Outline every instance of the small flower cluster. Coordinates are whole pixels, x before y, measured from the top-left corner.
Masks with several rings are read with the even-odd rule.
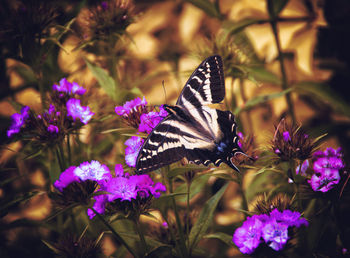
[[[327,192],[336,186],[339,182],[341,178],[340,172],[345,166],[342,160],[341,148],[335,149],[331,148],[327,148],[324,152],[320,151],[315,152],[311,160],[313,164],[311,178],[307,181],[310,185],[313,191]],[[297,168],[296,173],[299,174],[299,172],[302,176],[306,176],[306,172],[310,165],[309,160],[305,160],[300,167]]]
[[[246,221],[243,222],[243,225],[236,230],[233,236],[233,241],[243,254],[252,254],[255,250],[263,241],[275,251],[279,251],[283,249],[289,239],[288,230],[289,227],[300,227],[301,225],[308,226],[308,222],[303,218],[300,217],[300,213],[289,210],[285,210],[281,213],[278,209],[274,209],[268,214],[253,215],[252,217],[248,217]]]
[[[296,128],[288,125],[283,118],[275,130],[275,134],[273,140],[273,144],[272,148],[275,154],[279,156],[282,161],[287,161],[295,159],[304,160],[310,158],[312,153],[315,146],[311,138],[299,127]]]
[[[124,173],[122,166],[118,163],[115,167],[115,177],[113,177],[108,167],[94,160],[90,162],[83,162],[77,167],[73,166],[62,172],[58,180],[54,182],[54,186],[59,192],[59,199],[67,202],[67,204],[76,203],[90,204],[89,203],[93,193],[95,201],[93,208],[98,213],[103,214],[105,213],[106,207],[109,203],[117,201],[122,203],[126,202],[126,205],[134,200],[150,200],[152,197],[159,198],[161,193],[167,191],[164,185],[160,183],[154,183],[152,179],[147,175],[129,175],[128,173]],[[92,209],[88,209],[88,214],[91,219],[96,215]],[[91,187],[91,182],[93,182],[94,187]],[[99,188],[96,192],[96,190],[99,185]]]
[[[81,121],[81,123],[86,124],[89,122],[94,114],[88,106],[81,106],[80,100],[75,98],[75,95],[82,95],[87,91],[75,82],[69,82],[64,78],[57,84],[53,84],[53,91],[50,96],[50,104],[48,109],[41,114],[35,115],[34,112],[30,112],[30,108],[26,106],[22,108],[20,113],[16,113],[11,116],[12,123],[6,134],[10,139],[14,134],[18,134],[22,129],[22,135],[25,136],[31,137],[40,142],[45,142],[51,144],[61,140],[72,130],[82,126],[77,120]]]
[[[120,116],[125,120],[127,124],[134,127],[138,129],[138,132],[145,132],[149,134],[159,123],[163,119],[168,115],[167,111],[161,105],[159,112],[151,110],[148,112],[147,106],[147,102],[143,96],[143,99],[137,98],[133,100],[127,102],[122,106],[117,106],[115,109],[116,114]],[[145,141],[141,137],[133,136],[124,143],[127,147],[125,150],[125,156],[126,164],[132,167],[136,167],[136,161],[139,151]]]
[[[129,175],[128,173],[124,173],[122,166],[118,163],[115,167],[115,174],[116,176],[101,184],[98,192],[107,192],[108,194],[95,195],[95,202],[92,209],[101,214],[104,214],[106,210],[115,210],[115,206],[119,211],[123,211],[126,213],[133,209],[134,202],[137,206],[137,210],[141,210],[145,209],[144,204],[147,206],[149,199],[153,197],[158,198],[160,197],[161,193],[166,191],[166,187],[161,183],[154,183],[149,175]],[[91,220],[96,214],[89,208],[88,213]]]

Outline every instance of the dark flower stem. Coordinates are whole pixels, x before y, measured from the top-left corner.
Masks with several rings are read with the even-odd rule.
[[[68,133],[67,138],[67,145],[68,159],[69,166],[72,164],[71,153],[70,139],[70,135]]]
[[[60,151],[58,147],[57,147],[55,151],[56,152],[56,156],[58,161],[61,172],[64,171],[64,167],[63,162],[61,159]]]
[[[143,233],[141,228],[139,220],[140,216],[136,216],[138,217],[134,220],[135,224],[135,227],[138,234],[140,238],[142,246],[143,252],[143,254],[145,257],[148,252],[148,247]]]
[[[288,83],[284,62],[284,56],[281,47],[278,30],[277,27],[277,21],[273,18],[270,22],[273,32],[277,49],[278,51],[278,60],[280,64],[280,69],[282,77],[282,89],[284,90],[288,89]],[[295,118],[294,108],[293,103],[291,98],[291,94],[290,92],[285,95],[290,115],[292,120],[292,124],[294,125],[296,121]]]
[[[242,210],[247,211],[245,212],[244,213],[244,219],[246,219],[248,210],[248,204],[243,188],[243,173],[238,173],[237,178],[237,179],[240,189],[239,188],[241,195],[242,200],[241,207],[242,205]]]
[[[139,255],[134,252],[134,251],[124,240],[113,228],[96,210],[91,207],[91,209],[95,214],[108,229],[110,230],[117,240],[118,241],[125,246],[128,251],[135,257],[139,257]]]
[[[189,257],[188,252],[186,245],[183,229],[179,215],[174,195],[171,198],[171,201],[175,215],[177,227],[179,235],[179,247],[181,251],[181,257]],[[167,179],[166,185],[168,185],[168,187],[170,194],[173,194],[173,190],[172,181],[167,175],[167,172],[162,169],[161,171],[162,171],[163,180]]]
[[[186,232],[187,242],[187,246],[189,246],[189,232],[190,216],[190,192],[191,182],[189,181],[187,181],[187,209],[186,214],[187,212],[186,220],[187,218],[186,225]]]

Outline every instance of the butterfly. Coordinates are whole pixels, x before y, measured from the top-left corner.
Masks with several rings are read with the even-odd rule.
[[[178,161],[185,157],[191,163],[208,165],[212,163],[217,167],[223,162],[233,169],[239,171],[230,159],[237,153],[244,153],[238,144],[239,137],[236,132],[236,125],[233,114],[229,111],[225,111],[209,108],[207,105],[221,102],[225,96],[225,90],[223,66],[221,56],[215,55],[204,60],[196,69],[192,74],[186,83],[177,101],[175,106],[163,105],[168,114],[151,132],[143,144],[139,152],[136,162],[136,172],[141,173],[149,172]]]

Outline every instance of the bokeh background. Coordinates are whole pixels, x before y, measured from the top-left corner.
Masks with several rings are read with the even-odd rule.
[[[0,165],[1,169],[0,198],[2,203],[1,234],[1,244],[12,256],[47,257],[53,254],[40,239],[51,238],[50,229],[35,226],[52,212],[52,204],[45,191],[50,187],[49,170],[58,170],[54,158],[47,153],[38,153],[20,141],[12,142],[6,137],[6,131],[10,124],[10,115],[19,111],[20,105],[27,105],[37,112],[48,106],[43,101],[54,83],[65,77],[69,80],[77,82],[88,90],[84,100],[96,114],[93,123],[86,126],[80,136],[85,150],[80,154],[78,145],[76,162],[88,159],[97,159],[111,166],[116,163],[123,163],[125,135],[102,133],[107,130],[124,126],[114,113],[114,107],[138,96],[145,96],[149,105],[174,104],[190,74],[204,58],[217,53],[223,57],[226,80],[226,98],[219,108],[233,111],[241,132],[254,138],[254,149],[263,150],[270,147],[275,126],[284,117],[302,127],[314,137],[327,133],[321,146],[335,147],[341,146],[349,165],[350,136],[349,131],[350,108],[348,95],[350,53],[349,49],[350,3],[346,0],[291,0],[287,1],[247,0],[218,0],[158,1],[154,0],[128,1],[4,1],[0,7],[0,94],[1,144]],[[215,218],[218,227],[227,227],[243,218],[238,211],[240,201],[234,183],[226,193]],[[103,238],[103,250],[106,255],[112,254],[116,249],[115,245],[108,236]],[[237,255],[237,250],[232,248],[224,251],[227,256]],[[275,10],[269,10],[268,2],[275,2]],[[15,196],[23,201],[8,202]],[[215,180],[209,181],[209,187],[215,187]],[[250,181],[248,176],[244,184],[249,187]],[[33,191],[40,191],[34,197],[30,195]]]

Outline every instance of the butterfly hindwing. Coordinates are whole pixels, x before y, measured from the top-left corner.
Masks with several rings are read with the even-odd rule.
[[[220,102],[224,99],[225,93],[225,89],[223,67],[222,60],[220,56],[216,55],[207,58],[202,62],[192,74],[189,79],[186,83],[177,101],[176,105],[180,105],[184,106],[188,103],[196,107]]]

